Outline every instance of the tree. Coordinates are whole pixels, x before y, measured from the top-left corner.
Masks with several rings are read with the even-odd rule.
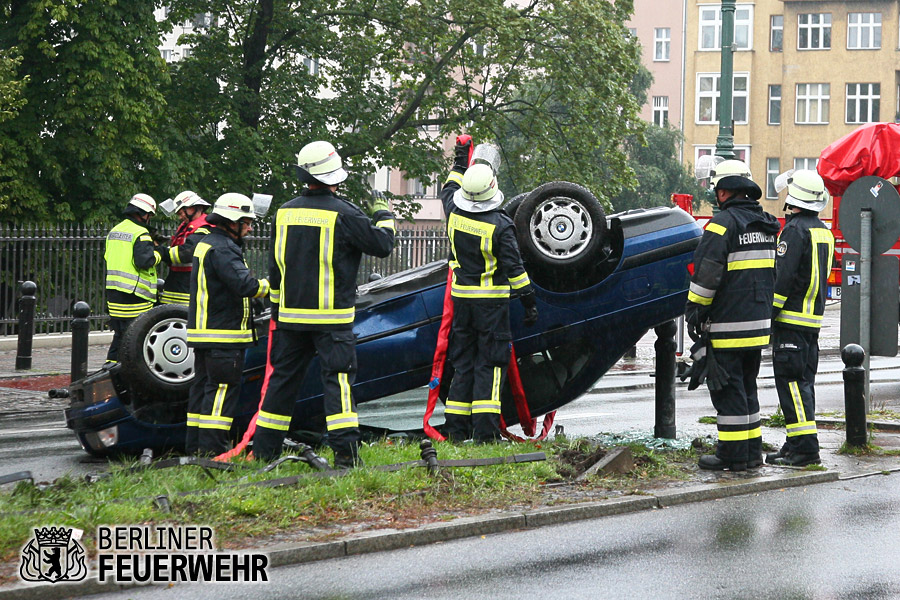
[[[618,211],[640,208],[671,205],[671,193],[693,194],[696,206],[698,200],[704,196],[705,191],[689,171],[678,159],[678,148],[682,142],[680,132],[669,127],[654,126],[647,127],[644,141],[635,136],[626,138],[625,147],[636,176],[637,184],[634,188],[626,189],[613,201],[613,208]]]
[[[307,0],[171,0],[168,26],[173,27],[204,13],[213,17],[182,41],[193,44],[191,56],[175,66],[166,96],[179,133],[172,148],[176,155],[192,158],[192,173],[200,187],[239,191],[265,191],[283,202],[299,188],[287,166],[302,145],[315,139],[331,139],[356,174],[349,185],[352,195],[364,192],[366,175],[385,165],[426,181],[446,172],[441,142],[422,134],[423,127],[438,127],[442,137],[467,130],[479,139],[495,138],[513,117],[532,151],[552,159],[535,166],[534,180],[557,178],[560,173],[575,173],[602,197],[612,197],[632,179],[622,141],[639,130],[638,103],[627,87],[640,65],[639,50],[623,27],[633,8],[630,0],[528,0],[517,7],[503,0],[340,0],[314,3]]]
[[[116,0],[13,0],[0,3],[3,23],[0,27],[0,52],[17,48],[23,58],[12,78],[25,83],[21,91],[25,103],[15,115],[0,124],[0,147],[10,168],[0,179],[0,196],[13,199],[1,218],[12,221],[63,220],[101,220],[121,211],[131,194],[140,191],[158,194],[158,174],[167,171],[162,164],[167,158],[159,132],[165,124],[164,103],[160,88],[166,79],[166,69],[157,49],[159,38],[153,2],[123,2]]]
[[[22,58],[16,54],[15,49],[7,51],[0,51],[0,123],[14,118],[25,103],[23,92],[24,87],[28,81],[27,76],[19,80],[17,73]],[[12,180],[16,173],[13,154],[9,152],[4,139],[0,138],[0,182]],[[4,212],[9,208],[11,197],[3,192],[2,182],[0,184],[0,212]]]

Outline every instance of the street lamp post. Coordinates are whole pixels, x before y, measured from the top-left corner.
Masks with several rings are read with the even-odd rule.
[[[727,160],[735,158],[734,150],[732,121],[733,117],[733,55],[735,0],[722,0],[721,8],[722,18],[721,43],[722,43],[721,54],[719,110],[719,133],[717,137],[715,155]]]

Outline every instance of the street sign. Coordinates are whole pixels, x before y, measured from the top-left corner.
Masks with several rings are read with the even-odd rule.
[[[871,296],[872,307],[870,324],[869,356],[898,356],[898,309],[900,309],[900,288],[897,283],[900,272],[900,260],[897,256],[879,255],[872,258]],[[842,269],[842,280],[840,344],[842,348],[851,343],[860,344],[860,319],[861,277],[856,267],[857,255],[845,254]]]
[[[841,233],[849,245],[857,252],[861,252],[861,210],[867,208],[871,209],[874,216],[872,224],[872,255],[879,255],[889,250],[900,237],[900,194],[889,181],[877,176],[866,176],[858,179],[849,186],[842,197],[839,209],[839,221]]]

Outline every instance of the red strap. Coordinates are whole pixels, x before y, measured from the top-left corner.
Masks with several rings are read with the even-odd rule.
[[[433,362],[431,377],[429,381],[429,390],[426,410],[423,421],[423,427],[429,438],[444,442],[446,438],[430,425],[429,421],[434,411],[439,394],[441,380],[446,360],[449,334],[451,327],[454,309],[451,293],[453,270],[448,267],[448,275],[444,299],[442,318],[439,330]]]
[[[508,439],[519,442],[529,441],[528,439],[542,440],[546,438],[554,420],[556,411],[545,414],[541,433],[535,438],[536,420],[531,415],[526,399],[516,358],[515,351],[513,346],[507,373],[510,385],[520,423],[525,434],[528,438],[521,437],[509,432],[501,414],[501,433]]]
[[[242,439],[235,447],[228,451],[215,457],[214,460],[227,461],[243,452],[255,433],[257,417],[262,406],[273,370],[271,358],[271,354],[273,334],[276,328],[276,319],[272,318],[269,322],[269,334],[267,344],[267,358],[264,378],[261,389],[259,406],[257,411],[252,418],[247,429],[244,434]]]
[[[456,142],[457,145],[462,145],[469,144],[468,164],[471,165],[474,148],[474,142],[472,136],[467,134],[457,135]]]

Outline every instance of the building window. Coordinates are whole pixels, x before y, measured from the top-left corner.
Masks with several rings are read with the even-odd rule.
[[[700,32],[699,41],[699,49],[704,50],[721,50],[721,5],[716,5],[703,5],[699,11],[699,28]],[[752,48],[753,15],[753,5],[748,5],[736,6],[734,21],[734,41],[738,50],[748,50]]]
[[[827,124],[829,120],[830,92],[830,84],[824,83],[810,83],[806,84],[797,84],[795,124]]]
[[[669,96],[653,96],[653,122],[655,125],[663,127],[667,125],[669,120]]]
[[[192,49],[190,48],[183,48],[182,52],[182,56],[183,58],[187,58],[191,56],[192,54]]]
[[[414,197],[421,198],[425,196],[426,192],[425,186],[418,178],[408,179],[408,193]]]
[[[882,18],[881,13],[849,13],[848,18],[848,26],[847,49],[877,49],[881,48]]]
[[[816,170],[818,160],[817,156],[812,158],[795,158],[793,162],[793,168],[796,170]]]
[[[749,165],[750,146],[736,146],[732,149],[735,155],[734,159],[742,161]],[[716,150],[715,146],[695,146],[695,165],[700,156],[714,155]]]
[[[781,101],[782,85],[769,85],[768,116],[768,124],[776,125],[781,123]]]
[[[174,54],[173,50],[169,49],[160,49],[160,53],[165,62],[172,62],[174,58]]]
[[[848,83],[846,87],[846,124],[868,123],[880,121],[880,83]]]
[[[628,28],[628,31],[631,37],[633,38],[637,38],[637,29],[635,28]]]
[[[698,74],[696,122],[708,124],[718,123],[719,114],[718,105],[720,90],[720,74],[703,73]],[[732,119],[736,124],[746,124],[748,117],[748,101],[749,93],[748,86],[749,78],[747,73],[740,74],[736,73],[733,78]]]
[[[812,14],[799,14],[798,37],[798,49],[803,50],[831,49],[831,13],[814,13]]]
[[[766,158],[766,199],[777,199],[778,195],[777,191],[775,189],[775,179],[780,173],[780,158]]]
[[[317,58],[303,57],[303,64],[308,73],[312,75],[317,75],[319,70],[319,59]]]
[[[670,61],[671,28],[654,28],[654,61]]]
[[[772,15],[770,22],[770,51],[775,52],[783,52],[783,15]]]

